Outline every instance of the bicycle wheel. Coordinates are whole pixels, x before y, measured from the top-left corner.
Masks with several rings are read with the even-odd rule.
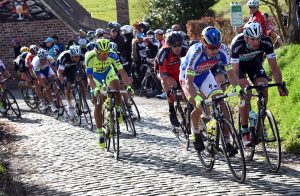
[[[218,127],[220,128],[220,132],[222,147],[223,154],[225,157],[230,170],[236,180],[241,183],[245,181],[246,175],[246,166],[244,157],[243,148],[240,141],[240,138],[232,124],[228,119],[224,118],[223,118]],[[229,131],[228,132],[229,135],[225,136],[225,131]],[[233,149],[229,150],[229,143]]]
[[[5,89],[5,91],[7,102],[9,106],[9,110],[10,108],[14,114],[18,117],[22,116],[21,115],[20,109],[16,100],[13,94],[7,89]]]
[[[125,101],[123,97],[122,98],[122,104],[123,112],[122,110],[123,116],[123,118],[126,124],[127,130],[129,132],[135,137],[136,137],[136,131],[133,119],[131,113],[129,111],[129,107]]]
[[[186,129],[186,124],[185,113],[184,113],[182,108],[181,105],[176,105],[175,108],[176,114],[180,124],[179,127],[174,128],[174,134],[175,134],[178,141],[181,146],[185,147],[186,150],[188,150],[189,144],[189,136]]]
[[[281,152],[281,144],[279,132],[278,128],[277,123],[271,111],[267,110],[264,116],[262,116],[259,128],[261,128],[262,147],[265,154],[266,160],[271,171],[273,172],[277,172],[280,168],[282,155]]]
[[[224,101],[226,108],[227,111],[229,115],[229,119],[228,119],[233,125],[234,127],[234,122],[233,113],[229,104],[225,99]]]
[[[140,119],[140,113],[138,108],[133,98],[134,97],[130,97],[128,101],[128,102],[130,105],[134,115],[133,120],[136,121],[134,120],[140,121],[141,117]]]
[[[151,98],[155,96],[156,95],[155,82],[153,77],[155,77],[152,74],[148,76],[146,76],[146,78],[142,81],[141,88],[141,95],[145,95],[147,98]]]
[[[75,116],[73,117],[73,121],[77,124],[75,125],[81,126],[81,121],[82,123],[81,116],[82,113],[81,108],[81,103],[82,105],[81,96],[77,88],[72,88],[72,93],[75,103]]]
[[[90,131],[93,131],[93,122],[91,114],[91,111],[89,107],[85,96],[81,96],[81,110],[85,120],[87,126]]]
[[[105,107],[102,112],[103,117],[102,118],[102,126],[105,131],[105,136],[106,148],[108,152],[110,148],[110,143],[111,139],[110,135],[111,131],[109,126],[110,124],[109,125],[110,115],[110,109],[107,107]]]
[[[244,155],[245,159],[249,161],[253,160],[253,159],[255,152],[255,145],[249,146],[251,147],[246,147],[243,145],[242,145],[244,153]],[[240,113],[238,118],[239,118],[238,124],[239,130],[239,136],[241,142],[242,140],[241,124],[241,120]],[[253,134],[254,133],[250,132],[252,138],[253,138]]]
[[[56,107],[57,107],[58,111],[57,110],[54,114],[54,117],[57,119],[64,114],[64,110],[65,110],[62,97],[64,96],[64,92],[61,89],[57,88],[57,92],[55,92],[55,90],[51,88],[51,90],[52,98],[54,102]]]
[[[200,152],[198,150],[197,153],[198,157],[201,162],[205,168],[209,169],[207,170],[212,170],[213,166],[214,168],[215,158],[215,153],[214,149],[215,143],[215,139],[218,138],[215,134],[215,131],[211,129],[207,129],[209,128],[205,125],[205,128],[203,132],[202,133],[203,137],[202,137],[205,148],[204,150]]]
[[[38,99],[36,94],[34,88],[30,87],[28,87],[25,85],[21,85],[21,94],[24,100],[24,101],[28,107],[32,109],[36,109],[38,106]]]
[[[119,158],[119,134],[120,134],[118,118],[119,113],[117,112],[115,107],[111,107],[110,112],[110,119],[109,121],[111,130],[109,131],[112,131],[112,139],[114,154],[115,159],[118,160]]]

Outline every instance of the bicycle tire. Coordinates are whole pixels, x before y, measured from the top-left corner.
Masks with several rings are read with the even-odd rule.
[[[177,117],[178,120],[179,118],[179,127],[174,128],[175,130],[175,135],[180,145],[184,147],[187,151],[188,150],[189,144],[189,135],[187,133],[186,126],[186,122],[185,115],[181,106],[176,104],[175,106],[175,110]]]
[[[138,108],[132,96],[131,98],[130,96],[129,100],[129,104],[130,104],[133,111],[136,116],[136,120],[139,121],[141,120],[140,113]]]
[[[111,107],[110,112],[110,125],[112,133],[112,139],[114,154],[115,159],[118,160],[119,158],[120,145],[119,144],[119,134],[120,134],[118,118],[118,112],[117,112],[115,107]]]
[[[84,95],[79,97],[81,97],[81,110],[85,120],[88,127],[89,131],[93,131],[93,122],[91,114],[91,111],[89,107],[85,96]],[[87,111],[83,111],[85,110],[84,105],[88,106],[87,107],[87,109],[86,107]]]
[[[129,107],[125,101],[124,97],[122,97],[122,101],[123,111],[122,110],[123,115],[123,119],[125,120],[127,131],[131,133],[135,138],[136,136],[136,131],[134,121],[133,122],[132,116],[129,111]]]
[[[232,174],[236,180],[240,183],[244,182],[246,178],[246,166],[243,152],[243,148],[241,142],[240,143],[240,138],[231,122],[226,118],[224,117],[217,127],[219,128],[221,140],[223,155],[224,155],[229,168]],[[225,126],[227,126],[230,136],[229,140],[231,140],[231,142],[230,142],[234,148],[239,152],[233,156],[232,156],[227,152],[227,148],[226,144],[225,137],[223,130],[225,130]],[[240,162],[240,165],[238,166],[237,162]],[[239,167],[241,168],[236,168]]]
[[[156,94],[155,88],[154,84],[155,86],[155,81],[152,74],[148,76],[142,81],[141,86],[140,94],[141,96],[143,95],[147,98],[151,98],[155,96]]]
[[[81,112],[82,114],[81,107],[81,96],[77,88],[75,87],[76,88],[72,88],[72,94],[75,101],[75,114],[74,119],[73,119],[78,126],[81,126]]]
[[[13,94],[7,89],[5,89],[5,91],[7,102],[9,106],[9,110],[10,108],[14,114],[18,117],[22,116],[21,115],[20,109],[16,100]]]
[[[65,111],[64,105],[62,101],[62,96],[64,96],[64,92],[59,88],[57,88],[57,92],[56,93],[54,89],[53,88],[52,86],[51,88],[51,92],[50,90],[52,97],[52,98],[56,107],[57,107],[58,111],[54,112],[54,117],[57,119],[64,114],[64,109]],[[53,96],[54,94],[54,98]]]
[[[198,150],[197,153],[198,157],[201,162],[206,169],[211,170],[213,169],[215,161],[215,153],[214,149],[215,141],[217,137],[214,132],[209,132],[205,124],[205,128],[203,133],[202,131],[203,139],[202,137],[205,148],[204,150],[200,152]],[[214,137],[215,139],[213,139]]]
[[[33,88],[28,88],[27,86],[23,85],[21,85],[21,94],[23,98],[24,101],[29,108],[33,109],[37,109],[38,105],[38,99],[36,94]],[[34,93],[32,93],[33,99],[29,99],[27,95],[29,91],[29,89],[32,89],[30,90]]]
[[[261,121],[262,128],[261,133],[262,145],[266,160],[270,170],[273,172],[277,172],[280,169],[282,156],[281,148],[281,144],[279,132],[278,128],[277,123],[271,111],[267,110],[266,109],[265,116],[262,116]],[[275,164],[273,164],[271,160],[274,150],[274,146],[275,146],[277,154],[278,155],[274,158]],[[271,143],[273,144],[270,144],[271,152],[268,152],[268,143]],[[269,122],[269,126],[270,127],[266,126],[266,119],[268,119],[267,122]],[[267,128],[271,128],[269,129],[267,131]]]
[[[105,146],[108,152],[110,148],[111,137],[110,139],[110,135],[109,120],[107,119],[111,119],[109,118],[111,117],[107,118],[109,116],[105,116],[107,115],[106,113],[110,112],[110,108],[109,110],[107,107],[105,107],[102,112],[102,126],[105,131],[105,140],[106,144]]]

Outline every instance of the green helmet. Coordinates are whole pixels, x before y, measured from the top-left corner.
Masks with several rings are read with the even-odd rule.
[[[109,51],[110,49],[110,41],[107,39],[103,38],[99,38],[96,42],[95,47],[95,51],[99,53],[100,52],[105,51]]]

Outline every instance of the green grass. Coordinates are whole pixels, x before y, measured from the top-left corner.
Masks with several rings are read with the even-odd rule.
[[[283,77],[283,81],[286,81],[289,92],[289,97],[281,97],[279,96],[277,88],[273,88],[269,90],[269,96],[268,107],[273,113],[279,125],[280,134],[283,141],[283,146],[287,151],[300,154],[300,91],[299,87],[300,81],[300,55],[299,57],[300,49],[300,45],[288,45],[276,50],[277,58],[278,63],[282,72]],[[264,65],[267,71],[270,69],[266,61]]]
[[[0,163],[0,175],[2,175],[6,170],[4,166]]]
[[[233,2],[238,2],[242,5],[243,15],[245,17],[249,16],[249,9],[247,6],[247,0],[240,0],[236,1],[230,0],[219,0],[219,2],[215,4],[212,8],[215,12],[217,17],[218,16],[224,16],[225,18],[229,18],[230,16],[230,3]],[[261,2],[260,1],[260,6],[259,10],[263,13],[268,13],[271,17],[271,13],[269,7],[265,4]],[[282,3],[283,6],[284,1],[285,0],[280,0],[278,1]]]
[[[77,0],[86,10],[92,14],[92,17],[107,21],[115,21],[117,20],[116,9],[116,1],[114,0]],[[141,21],[145,14],[143,13],[147,13],[147,9],[145,4],[148,0],[128,0],[129,4],[129,10],[130,24],[132,24],[137,21]]]

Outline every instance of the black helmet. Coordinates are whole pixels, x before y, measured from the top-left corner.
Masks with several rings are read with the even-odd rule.
[[[147,31],[146,35],[147,33],[147,36],[151,35],[154,36],[155,34],[153,30],[148,30],[150,31]]]
[[[117,22],[109,22],[108,25],[108,27],[112,29],[117,29],[115,30],[120,31],[121,27],[121,25]]]
[[[183,38],[180,32],[176,31],[173,31],[169,33],[165,36],[167,36],[166,41],[167,44],[171,46],[177,43],[181,43],[180,44],[183,42]]]

